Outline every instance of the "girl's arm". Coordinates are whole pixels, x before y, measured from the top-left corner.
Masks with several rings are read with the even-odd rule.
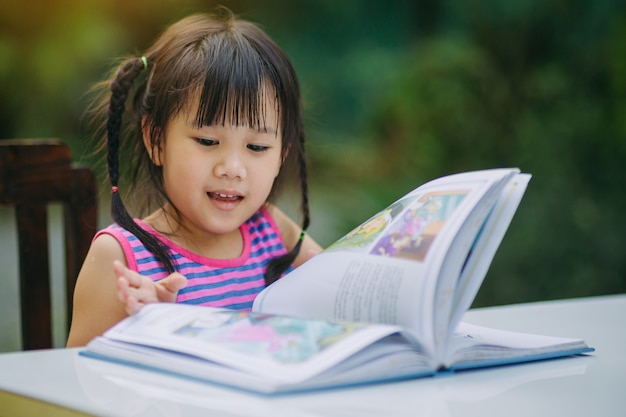
[[[107,234],[102,234],[93,241],[77,279],[73,301],[73,315],[67,343],[67,347],[83,346],[94,337],[101,334],[122,319],[127,316],[124,304],[119,301],[116,292],[117,276],[112,266],[115,261],[126,262],[122,249],[116,239]]]
[[[123,251],[116,239],[107,234],[102,234],[94,240],[78,277],[74,294],[73,316],[67,343],[68,347],[85,345],[94,337],[99,335],[128,315],[136,313],[143,305],[153,302],[174,302],[179,290],[186,285],[186,278],[180,274],[174,273],[156,283],[149,278],[128,269]]]
[[[297,224],[283,212],[278,208],[273,205],[269,205],[268,210],[273,217],[278,227],[288,250],[290,250],[296,245],[301,233],[301,227]],[[307,232],[304,238],[300,251],[293,263],[294,268],[299,266],[323,250],[321,246],[314,241]]]

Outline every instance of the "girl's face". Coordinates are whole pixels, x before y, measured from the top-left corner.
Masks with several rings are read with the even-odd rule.
[[[162,166],[164,186],[168,196],[181,213],[183,226],[192,233],[204,237],[216,237],[235,233],[239,235],[239,226],[255,213],[266,201],[281,167],[282,160],[281,149],[282,140],[277,113],[272,105],[266,105],[260,128],[232,125],[228,121],[223,125],[195,127],[194,115],[197,111],[183,112],[169,122],[163,147],[159,155],[153,155],[153,161]]]

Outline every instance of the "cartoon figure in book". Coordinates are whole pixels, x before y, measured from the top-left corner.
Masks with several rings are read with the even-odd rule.
[[[229,311],[211,314],[207,317],[188,324],[176,330],[175,334],[201,340],[211,341],[223,346],[228,346],[240,352],[247,353],[253,356],[265,356],[282,363],[296,363],[306,361],[320,352],[327,347],[365,326],[360,324],[348,323],[333,323],[322,320],[301,320],[296,318],[246,312],[237,312]]]
[[[327,248],[327,250],[338,249],[343,249],[358,248],[367,246],[374,242],[379,235],[387,228],[402,211],[411,202],[412,198],[408,197],[393,204],[384,210],[378,213]]]
[[[453,191],[442,193],[426,193],[414,202],[394,224],[389,228],[372,249],[371,253],[383,256],[397,257],[423,261],[436,236],[452,213],[465,197],[466,192]]]

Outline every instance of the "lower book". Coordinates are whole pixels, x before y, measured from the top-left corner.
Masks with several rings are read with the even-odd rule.
[[[81,355],[263,394],[274,394],[332,388],[432,376],[438,373],[532,361],[586,353],[594,350],[582,340],[497,330],[461,322],[443,351],[433,353],[419,342],[413,333],[395,325],[335,321],[176,304],[160,303],[146,306],[137,314],[127,318],[88,344]]]

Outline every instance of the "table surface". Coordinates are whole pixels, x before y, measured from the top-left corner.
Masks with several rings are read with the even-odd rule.
[[[0,354],[0,415],[43,415],[74,416],[78,415],[117,416],[204,416],[208,415],[292,417],[335,416],[503,416],[622,416],[626,407],[626,360],[623,353],[626,342],[626,294],[472,309],[463,320],[476,324],[511,330],[585,339],[596,350],[593,354],[523,364],[460,372],[452,375],[311,393],[266,397],[91,359],[78,355],[79,349],[58,349]]]

